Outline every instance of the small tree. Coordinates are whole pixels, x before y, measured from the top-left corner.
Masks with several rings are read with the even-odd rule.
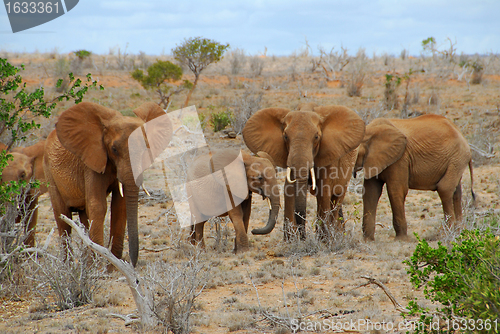
[[[83,62],[86,58],[90,57],[92,53],[90,51],[84,50],[83,49],[81,50],[74,51],[74,54]]]
[[[430,37],[428,38],[423,40],[422,43],[423,50],[426,52],[431,52],[433,56],[435,55],[437,51],[436,48],[436,41],[434,37]]]
[[[206,67],[212,63],[215,63],[221,60],[225,51],[229,48],[229,44],[224,45],[212,40],[200,37],[196,37],[187,39],[183,43],[172,50],[174,58],[182,64],[188,66],[195,76],[194,84],[193,85],[188,93],[184,106],[187,107],[190,98],[198,82],[200,74]]]
[[[142,70],[138,69],[131,73],[132,78],[139,82],[145,89],[154,90],[159,94],[160,98],[159,104],[166,108],[170,102],[170,98],[174,95],[179,93],[185,89],[190,89],[193,85],[190,81],[185,80],[180,84],[176,86],[167,84],[181,80],[183,72],[181,67],[169,61],[165,61],[157,60],[155,63],[147,68],[147,74],[146,76]]]

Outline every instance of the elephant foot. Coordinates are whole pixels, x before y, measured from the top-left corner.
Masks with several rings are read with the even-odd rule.
[[[364,241],[367,242],[374,242],[375,240],[374,235],[370,235],[370,236],[365,235],[364,237]]]
[[[238,245],[238,246],[234,248],[233,252],[236,254],[239,254],[249,251],[250,247],[248,245],[244,246],[242,245]]]
[[[408,238],[407,234],[400,234],[395,236],[395,240],[400,241],[409,241],[409,236]]]

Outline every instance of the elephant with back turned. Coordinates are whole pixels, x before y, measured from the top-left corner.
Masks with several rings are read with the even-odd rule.
[[[326,234],[333,227],[338,230],[343,230],[343,220],[340,214],[342,202],[352,173],[356,156],[356,149],[363,137],[365,128],[364,122],[354,111],[342,106],[318,106],[312,103],[300,105],[295,111],[283,108],[268,108],[258,111],[248,120],[243,131],[244,142],[252,152],[263,151],[268,153],[279,167],[288,169],[284,192],[285,200],[285,240],[289,239],[291,235],[297,232],[301,238],[305,239],[306,199],[310,184],[311,193],[317,197],[317,217],[321,222],[319,232]],[[294,228],[289,228],[290,222]]]
[[[187,189],[192,220],[191,231],[191,243],[198,244],[204,247],[203,233],[205,221],[214,216],[229,216],[235,230],[235,242],[234,253],[249,250],[249,242],[247,234],[251,212],[252,198],[252,193],[257,193],[264,199],[268,199],[270,208],[268,221],[265,227],[251,230],[253,234],[268,234],[274,230],[280,206],[280,192],[275,175],[275,167],[272,159],[266,152],[259,152],[254,156],[242,151],[240,160],[239,151],[227,150],[219,150],[199,156],[188,169],[188,178]],[[220,215],[221,211],[226,212]]]
[[[103,225],[107,209],[107,195],[112,192],[111,207],[110,234],[111,252],[118,258],[122,257],[125,229],[127,225],[129,244],[129,252],[132,264],[136,266],[138,255],[138,196],[139,188],[135,181],[131,165],[128,140],[131,133],[140,127],[145,134],[144,123],[166,114],[156,103],[145,103],[133,111],[139,117],[125,117],[120,112],[93,103],[83,102],[63,112],[58,119],[55,130],[51,132],[47,139],[44,157],[44,171],[48,182],[51,201],[60,236],[69,235],[72,228],[60,218],[61,213],[71,218],[72,212],[78,212],[82,223],[88,228],[90,223],[89,235],[92,241],[103,245]],[[172,129],[170,123],[154,134],[159,138],[149,138],[149,143],[154,139],[171,137]]]
[[[445,216],[449,224],[462,219],[461,192],[461,179],[464,171],[469,165],[471,177],[471,190],[473,197],[472,186],[472,165],[470,148],[466,140],[454,124],[442,116],[429,114],[410,119],[376,119],[367,126],[364,138],[359,148],[355,171],[364,170],[364,187],[363,204],[364,208],[363,223],[363,233],[365,239],[374,240],[376,212],[377,206],[384,184],[386,184],[393,215],[393,224],[396,234],[396,238],[407,238],[407,224],[405,216],[405,199],[409,189],[437,191],[441,200]]]

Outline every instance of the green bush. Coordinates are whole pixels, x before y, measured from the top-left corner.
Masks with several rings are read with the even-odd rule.
[[[418,305],[416,301],[410,301],[409,306],[412,315],[420,316],[420,325],[415,332],[420,333],[454,333],[458,330],[469,332],[499,333],[500,327],[500,239],[488,230],[484,234],[478,230],[464,230],[456,241],[452,243],[450,249],[438,242],[438,248],[432,248],[428,243],[417,236],[418,242],[416,249],[411,259],[405,262],[409,267],[407,271],[410,276],[412,284],[417,288],[424,287],[424,296],[431,301],[439,305],[437,310],[432,312],[428,309]],[[432,326],[434,314],[439,314],[442,320],[440,327]]]
[[[90,57],[91,54],[93,54],[89,51],[85,50],[79,50],[72,52],[82,61],[86,58]]]
[[[225,111],[218,111],[220,112],[215,112],[211,114],[210,119],[210,123],[212,127],[214,132],[217,132],[222,130],[231,123],[231,116],[229,112]]]

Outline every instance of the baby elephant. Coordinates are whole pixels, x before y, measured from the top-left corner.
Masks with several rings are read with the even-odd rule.
[[[35,228],[37,223],[38,197],[47,192],[47,187],[45,183],[45,177],[43,169],[43,159],[45,140],[43,140],[34,145],[27,147],[14,148],[10,154],[13,156],[13,160],[8,162],[2,173],[2,182],[18,181],[23,180],[28,181],[32,178],[41,182],[40,187],[31,189],[26,197],[25,202],[29,206],[29,210],[34,210],[26,228],[29,233],[24,243],[33,248],[35,244]],[[17,218],[19,221],[20,217]]]
[[[365,136],[359,147],[354,171],[364,170],[363,221],[363,233],[365,239],[374,240],[376,211],[383,185],[386,184],[393,215],[393,224],[396,234],[396,238],[407,238],[407,224],[405,216],[405,199],[409,189],[437,191],[442,202],[444,214],[449,224],[462,219],[461,192],[461,177],[468,164],[470,169],[472,189],[472,165],[470,148],[466,140],[454,124],[442,116],[429,114],[410,119],[376,119],[366,126]]]
[[[188,170],[188,182],[186,186],[191,214],[192,221],[191,232],[191,243],[199,244],[204,247],[203,233],[205,221],[212,217],[229,215],[235,230],[235,243],[234,252],[248,251],[249,243],[247,233],[251,211],[252,193],[256,193],[270,200],[270,210],[267,225],[263,228],[251,230],[253,234],[267,234],[274,230],[280,206],[279,188],[275,176],[275,167],[272,159],[266,152],[258,152],[255,157],[244,152],[229,150],[223,150],[197,157]]]

